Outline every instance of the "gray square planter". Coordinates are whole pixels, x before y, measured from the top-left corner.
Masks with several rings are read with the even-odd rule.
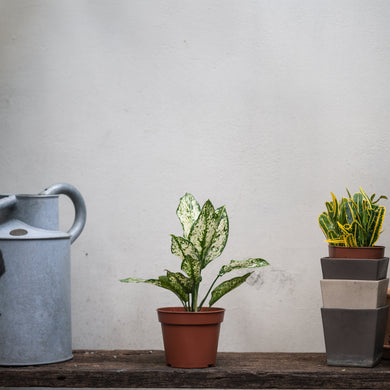
[[[387,290],[389,283],[389,279],[375,280],[352,280],[330,279],[324,279],[320,281],[324,308],[362,309],[375,309],[386,305],[387,297]]]
[[[323,276],[324,279],[338,279],[361,280],[379,280],[387,278],[387,271],[389,259],[387,256],[380,259],[347,259],[324,257],[321,260],[321,264]]]
[[[386,323],[389,307],[385,306],[377,309],[349,309],[327,308],[321,308],[322,320],[323,324],[327,361],[328,365],[342,366],[373,367],[380,361],[382,354]]]

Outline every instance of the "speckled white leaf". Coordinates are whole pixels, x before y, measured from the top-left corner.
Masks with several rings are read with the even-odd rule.
[[[181,270],[185,272],[196,284],[200,283],[201,279],[201,266],[200,261],[189,256],[186,256],[182,263],[181,268]]]
[[[189,256],[194,259],[198,259],[199,261],[199,254],[194,245],[188,240],[184,238],[179,236],[171,235],[171,250],[172,254],[178,256],[183,260],[188,256]]]
[[[222,276],[227,273],[232,271],[233,270],[242,269],[257,268],[269,265],[269,264],[266,260],[259,258],[250,258],[250,259],[239,261],[241,260],[231,260],[231,261],[228,265],[224,265],[221,269],[218,276]]]
[[[212,204],[208,199],[203,206],[200,214],[197,220],[192,227],[189,235],[189,239],[194,245],[199,254],[202,261],[202,269],[205,266],[204,259],[211,244],[218,224],[218,219]]]
[[[151,279],[129,278],[120,280],[121,282],[128,283],[141,283],[152,284],[165,289],[169,290],[178,296],[182,302],[187,302],[189,297],[184,287],[173,273],[167,271],[167,276],[160,276],[159,279]],[[184,278],[186,276],[182,275]]]
[[[184,238],[188,238],[191,229],[193,225],[198,218],[201,211],[200,205],[192,194],[186,193],[180,200],[179,205],[176,211],[176,213],[181,223],[183,230],[183,234]]]
[[[240,285],[245,282],[252,272],[250,272],[246,274],[245,275],[228,280],[223,282],[214,289],[211,294],[211,298],[209,302],[209,306],[211,306],[220,299],[220,298]]]
[[[210,262],[221,255],[226,245],[229,233],[229,222],[225,206],[222,206],[215,211],[215,218],[217,222],[216,228],[213,235],[210,246],[206,250],[204,255],[205,257],[204,264],[205,266]]]
[[[193,287],[193,281],[189,278],[179,272],[174,273],[169,271],[167,271],[167,276],[171,284],[175,286],[176,289],[180,290],[181,293],[187,294],[191,292]],[[188,296],[187,299],[188,301]]]
[[[134,278],[130,277],[128,278],[119,280],[121,281],[119,282],[128,283],[150,283],[152,282],[148,282],[146,279]],[[155,280],[153,281],[157,281],[157,282],[159,281]],[[152,280],[154,279],[149,279]]]
[[[165,288],[171,291],[177,295],[182,302],[187,302],[189,298],[189,296],[185,289],[179,282],[175,276],[175,274],[171,272],[167,271],[167,275],[165,276],[161,276],[160,275],[159,280],[161,284],[161,287]]]

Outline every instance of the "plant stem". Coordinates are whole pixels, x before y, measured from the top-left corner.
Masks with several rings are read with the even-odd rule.
[[[201,302],[199,306],[199,310],[201,309],[205,301],[210,293],[216,282],[220,276],[219,273],[211,285],[207,293]]]
[[[192,295],[193,299],[192,304],[192,311],[196,312],[198,309],[197,305],[198,295],[199,285],[198,285],[194,287],[194,291]]]

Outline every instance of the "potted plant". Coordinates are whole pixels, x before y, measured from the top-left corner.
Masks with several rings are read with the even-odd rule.
[[[347,188],[348,198],[343,197],[339,203],[332,192],[332,201],[325,203],[327,210],[322,213],[318,218],[319,224],[329,244],[329,257],[338,258],[381,258],[384,254],[384,246],[374,246],[378,239],[382,228],[385,212],[385,207],[378,204],[381,199],[388,199],[383,195],[375,200],[375,193],[370,198],[360,187],[360,191],[352,196]]]
[[[384,257],[384,246],[375,246],[381,232],[385,211],[385,207],[378,204],[381,199],[388,199],[383,195],[375,200],[375,194],[369,197],[360,187],[360,191],[351,195],[347,188],[348,197],[343,197],[339,202],[332,192],[332,201],[325,203],[327,209],[318,218],[319,224],[329,244],[329,257],[321,258],[323,277],[321,281],[321,287],[323,306],[321,310],[324,332],[325,344],[328,364],[333,365],[371,367],[377,364],[381,357],[388,310],[386,303],[386,294],[389,281],[386,277],[389,258]]]
[[[321,264],[325,279],[347,279],[378,280],[386,278],[388,263],[388,258],[384,257],[385,247],[375,245],[381,233],[385,212],[385,207],[378,204],[381,199],[388,199],[383,195],[375,200],[375,193],[370,198],[360,187],[360,191],[352,196],[347,188],[348,197],[343,197],[339,202],[332,192],[332,201],[325,203],[327,211],[322,212],[317,220],[328,242],[329,257],[321,258]],[[363,261],[355,261],[359,258]]]
[[[193,195],[186,193],[180,200],[176,213],[181,223],[183,230],[183,236],[171,235],[171,252],[181,259],[181,272],[172,272],[167,270],[166,274],[155,279],[126,278],[120,281],[127,283],[147,283],[170,290],[179,298],[182,307],[158,308],[158,316],[161,323],[167,364],[174,367],[197,368],[215,365],[220,325],[223,319],[225,309],[212,307],[216,302],[226,294],[245,282],[252,272],[226,280],[215,287],[218,280],[232,271],[242,269],[248,269],[262,267],[270,264],[266,260],[258,258],[250,258],[246,260],[231,260],[229,264],[223,265],[202,298],[200,296],[200,287],[202,279],[202,271],[213,261],[221,255],[227,242],[229,231],[229,223],[225,205],[216,209],[208,199],[201,208]]]

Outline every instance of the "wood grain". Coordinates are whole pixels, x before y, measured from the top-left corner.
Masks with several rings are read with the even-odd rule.
[[[290,389],[377,389],[390,388],[390,361],[384,360],[374,368],[329,367],[326,363],[325,354],[317,353],[218,353],[217,366],[203,369],[178,369],[165,366],[164,351],[129,351],[123,350],[105,351],[99,350],[93,351],[79,350],[74,352],[74,358],[67,362],[49,365],[20,367],[0,367],[0,387],[84,387],[107,388],[200,388],[265,389],[269,388]]]

